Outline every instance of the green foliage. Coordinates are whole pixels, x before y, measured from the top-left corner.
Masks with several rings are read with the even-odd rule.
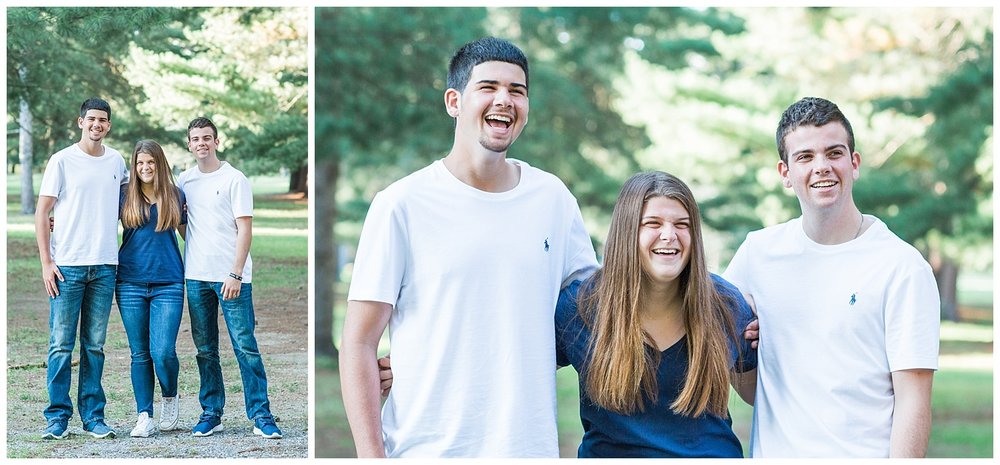
[[[121,74],[122,62],[132,42],[163,50],[170,39],[177,39],[176,30],[165,26],[172,21],[180,21],[188,16],[184,10],[165,8],[102,8],[80,7],[68,8],[20,7],[7,9],[7,115],[17,115],[21,99],[25,99],[32,109],[34,117],[34,142],[36,152],[48,154],[79,139],[76,119],[80,103],[90,96],[100,96],[112,103],[114,134],[120,140],[134,140],[127,137],[132,131],[133,108],[147,97],[131,87]],[[17,143],[8,145],[16,151]]]
[[[194,116],[211,116],[225,136],[223,149],[233,147],[232,153],[224,155],[250,174],[273,172],[282,166],[291,170],[307,165],[308,8],[89,8],[8,8],[8,89],[7,110],[10,121],[16,121],[21,97],[27,100],[34,116],[35,153],[47,155],[79,139],[75,110],[89,96],[100,96],[112,103],[113,125],[108,144],[127,153],[135,140],[149,138],[160,141],[169,154],[185,153],[184,129]],[[9,143],[8,159],[16,160],[17,143]],[[190,156],[173,156],[170,161],[190,163]],[[44,157],[35,157],[39,165]]]
[[[885,179],[875,179],[881,184],[890,185],[890,192],[897,193],[888,201],[876,206],[884,210],[887,205],[898,208],[899,212],[889,222],[890,227],[906,240],[913,241],[924,237],[933,230],[945,236],[958,236],[959,240],[978,241],[992,237],[992,215],[981,215],[979,203],[992,196],[992,169],[981,171],[976,166],[991,166],[988,161],[992,155],[984,146],[991,137],[993,124],[993,63],[992,34],[990,30],[982,42],[967,43],[958,51],[961,57],[957,68],[945,76],[924,95],[910,98],[887,98],[875,103],[877,109],[893,109],[920,118],[932,118],[925,134],[925,143],[919,144],[912,156],[893,159],[883,167]]]

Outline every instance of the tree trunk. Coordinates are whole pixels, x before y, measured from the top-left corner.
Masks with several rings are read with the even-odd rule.
[[[315,165],[320,182],[315,183],[316,192],[313,200],[315,207],[315,303],[314,307],[316,328],[314,328],[316,357],[325,356],[338,357],[338,352],[333,340],[334,308],[337,301],[336,284],[339,279],[337,249],[334,239],[334,227],[336,223],[337,209],[335,195],[339,169],[337,156],[316,157]]]
[[[308,165],[303,165],[291,173],[289,187],[289,192],[300,193],[308,193]]]
[[[930,254],[929,263],[931,264],[939,292],[941,303],[941,319],[951,321],[960,321],[958,310],[957,295],[957,279],[959,268],[955,261],[945,256],[940,251],[932,250]]]
[[[25,98],[21,96],[20,101],[19,124],[19,162],[21,166],[21,213],[28,215],[35,213],[35,199],[33,187],[33,149],[32,136],[33,116],[29,104]],[[23,67],[21,73],[23,79]]]

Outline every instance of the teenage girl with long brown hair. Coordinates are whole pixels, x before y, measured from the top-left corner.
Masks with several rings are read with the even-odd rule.
[[[178,421],[177,391],[179,364],[175,349],[176,341],[183,310],[184,282],[183,266],[176,235],[178,229],[182,233],[186,223],[183,193],[176,187],[162,147],[151,139],[137,142],[131,158],[130,181],[123,193],[121,220],[124,230],[119,256],[116,290],[116,297],[129,343],[131,355],[131,378],[138,414],[135,426],[129,434],[133,437],[148,437],[158,431],[176,428]],[[162,397],[159,427],[153,422],[153,400],[154,384],[158,378]]]
[[[690,189],[679,179],[662,171],[634,174],[623,186],[615,206],[607,241],[603,268],[586,281],[574,283],[562,291],[556,313],[557,357],[560,365],[572,364],[580,374],[580,414],[585,432],[578,452],[580,457],[742,457],[742,447],[733,432],[727,406],[731,383],[746,401],[751,404],[756,376],[756,353],[739,333],[754,316],[737,288],[707,270],[702,237],[700,213]]]

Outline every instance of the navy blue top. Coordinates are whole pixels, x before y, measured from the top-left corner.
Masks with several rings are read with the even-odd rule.
[[[644,411],[624,415],[609,411],[593,403],[586,393],[584,375],[580,376],[580,413],[584,434],[578,453],[579,457],[743,457],[742,446],[733,431],[729,414],[724,418],[705,413],[695,418],[675,414],[669,407],[676,399],[683,387],[688,361],[686,336],[661,353],[660,364],[656,371],[658,394],[657,403],[644,398]],[[592,332],[577,311],[577,298],[582,284],[578,281],[571,284],[560,293],[555,316],[557,360],[560,367],[571,363],[579,374],[585,372]],[[752,312],[740,293],[733,285],[713,273],[712,278],[718,292],[734,297],[738,305],[732,309],[738,336],[752,319]],[[736,371],[744,372],[757,368],[756,352],[740,336],[742,360]],[[734,348],[731,359],[732,367],[740,356]]]
[[[174,228],[156,233],[157,215],[157,205],[150,206],[149,219],[138,228],[125,228],[119,252],[119,264],[117,270],[117,280],[136,283],[149,284],[184,283],[183,265]],[[187,224],[187,214],[183,207],[186,199],[183,193],[178,190],[181,210],[181,224]]]

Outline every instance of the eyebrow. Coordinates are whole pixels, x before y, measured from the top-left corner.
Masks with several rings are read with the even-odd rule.
[[[837,143],[829,146],[824,149],[824,153],[831,151],[838,148],[841,148],[845,150],[849,150],[847,146],[841,143]],[[813,153],[813,149],[804,149],[792,153],[791,156],[795,156],[801,153]]]
[[[500,82],[495,80],[481,80],[476,82],[476,84],[485,84],[500,85]],[[516,82],[512,82],[510,85],[513,87],[518,87],[528,89],[528,86],[522,83]]]
[[[651,219],[662,220],[666,218],[660,216],[654,215],[648,215],[640,217],[640,220]],[[674,219],[671,221],[675,221],[690,220],[690,216],[683,216]]]

